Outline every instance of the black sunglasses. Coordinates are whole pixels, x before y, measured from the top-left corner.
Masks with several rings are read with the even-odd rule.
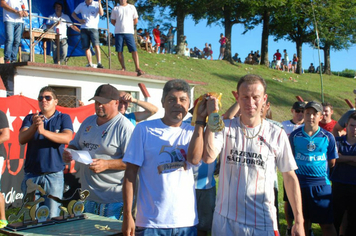
[[[40,96],[38,97],[38,101],[42,102],[44,97],[46,101],[51,101],[53,99],[52,96],[46,95],[48,96]]]
[[[303,113],[304,111],[305,110],[300,110],[298,109],[294,111],[297,113]]]

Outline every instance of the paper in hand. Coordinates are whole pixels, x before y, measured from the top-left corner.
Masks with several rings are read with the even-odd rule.
[[[67,148],[66,150],[71,153],[72,157],[72,159],[78,162],[85,164],[91,164],[93,162],[91,157],[88,151],[79,150],[69,149]]]

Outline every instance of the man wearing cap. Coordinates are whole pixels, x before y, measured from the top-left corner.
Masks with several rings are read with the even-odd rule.
[[[293,116],[291,120],[287,120],[282,122],[283,127],[288,136],[295,130],[301,126],[302,125],[303,125],[304,120],[304,116],[303,112],[304,112],[305,103],[300,101],[298,101],[294,103],[291,109],[291,112]]]
[[[289,137],[293,153],[299,168],[295,171],[299,180],[302,196],[304,223],[305,229],[309,229],[312,223],[319,223],[323,235],[331,235],[336,236],[336,232],[333,223],[332,196],[331,186],[329,178],[329,169],[334,167],[338,154],[334,136],[329,132],[319,127],[319,123],[322,118],[323,107],[320,103],[313,101],[306,104],[304,114],[304,126],[299,128],[291,133]],[[309,235],[309,231],[305,235]]]
[[[70,143],[68,148],[78,150],[85,150],[89,152],[93,162],[89,165],[81,165],[80,172],[81,188],[89,190],[90,194],[85,203],[85,212],[92,213],[116,219],[119,219],[123,205],[122,192],[122,181],[126,165],[122,161],[127,145],[134,127],[129,120],[124,117],[118,110],[119,100],[119,91],[111,85],[106,84],[98,87],[93,98],[89,100],[95,100],[95,108],[96,114],[91,116],[84,120],[74,138]],[[72,157],[69,151],[65,150],[63,154],[63,158],[65,162],[70,162]]]
[[[291,120],[286,120],[282,122],[283,128],[288,136],[295,130],[301,126],[303,125],[304,119],[304,113],[303,115],[305,103],[300,101],[296,101],[293,105],[291,109],[291,112],[293,116]],[[285,189],[284,185],[283,184],[283,189],[284,195],[283,196],[284,204],[284,212],[287,223],[287,234],[285,235],[291,235],[291,231],[293,224],[293,216],[292,211]]]
[[[72,138],[73,132],[72,121],[69,115],[57,111],[56,108],[58,101],[56,93],[53,88],[46,86],[40,90],[38,98],[38,104],[41,111],[26,116],[23,121],[19,135],[19,141],[21,145],[27,144],[26,157],[24,171],[24,179],[21,186],[22,191],[26,196],[27,187],[26,183],[29,178],[34,183],[39,185],[44,189],[46,193],[62,199],[63,195],[64,178],[63,173],[65,165],[61,157],[64,149],[65,144],[68,144]],[[60,204],[45,196],[45,200],[44,204],[50,208],[50,217],[55,217],[59,216],[59,208]]]
[[[63,6],[62,2],[55,2],[54,5],[55,13],[49,16],[49,19],[46,24],[47,28],[51,27],[55,24],[57,24],[53,29],[58,33],[60,34],[60,45],[59,43],[60,49],[60,54],[59,52],[60,58],[57,58],[57,46],[56,42],[52,42],[52,49],[54,64],[58,64],[58,61],[60,61],[60,64],[63,64],[66,58],[68,50],[67,35],[67,27],[69,27],[76,31],[80,33],[80,31],[72,22],[69,16],[63,13],[62,14]]]

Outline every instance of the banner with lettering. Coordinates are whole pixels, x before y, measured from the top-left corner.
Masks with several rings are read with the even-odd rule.
[[[39,101],[22,96],[17,95],[4,98],[0,98],[0,108],[6,115],[9,123],[10,135],[10,139],[4,143],[6,152],[4,164],[1,173],[2,173],[1,182],[1,191],[5,199],[6,208],[13,207],[18,207],[22,205],[23,194],[21,190],[21,184],[23,177],[23,171],[26,153],[26,145],[20,145],[18,140],[19,130],[26,115],[34,112],[39,111],[38,102]],[[72,120],[74,132],[78,130],[81,123],[89,116],[95,114],[94,104],[89,105],[76,108],[69,108],[57,106],[57,110],[63,113],[69,114]],[[74,161],[65,167],[65,190],[67,190],[64,197],[70,197],[77,187],[80,187],[78,170],[79,172],[79,165],[77,166]]]

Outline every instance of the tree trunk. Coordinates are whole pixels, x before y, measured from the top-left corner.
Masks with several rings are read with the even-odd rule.
[[[270,12],[266,10],[265,10],[262,17],[263,19],[263,27],[261,45],[261,65],[265,65],[265,66],[269,67],[268,48],[269,27],[270,21]]]
[[[178,6],[177,9],[177,46],[176,50],[177,54],[182,55],[184,55],[184,47],[183,47],[180,45],[185,43],[183,41],[184,33],[184,24],[185,16],[186,16],[185,12],[183,8]]]
[[[303,43],[301,39],[297,39],[296,41],[297,57],[298,57],[297,68],[296,73],[301,74],[302,74],[302,45]]]
[[[326,43],[323,50],[324,52],[324,65],[325,69],[324,69],[323,73],[330,75],[333,73],[331,73],[330,56],[330,48],[331,48],[329,44]]]
[[[233,25],[230,19],[231,19],[231,12],[228,7],[225,6],[224,9],[224,19],[225,25],[224,23],[225,29],[225,36],[228,40],[227,41],[223,59],[228,61],[232,64],[234,64],[234,62],[231,55],[231,37],[232,27]]]

